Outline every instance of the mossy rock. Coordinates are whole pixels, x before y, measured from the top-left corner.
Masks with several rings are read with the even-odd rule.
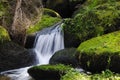
[[[78,63],[75,56],[76,52],[76,48],[67,48],[56,52],[55,53],[51,58],[49,63],[52,64],[61,64],[59,63],[66,65],[71,65],[73,67],[78,67]]]
[[[78,60],[79,60],[80,66],[84,68],[86,70],[93,72],[99,72],[106,69],[110,69],[112,71],[120,73],[120,65],[119,67],[120,63],[119,64],[120,60],[120,31],[115,32],[111,33],[98,37],[94,38],[93,38],[82,43],[80,45],[77,50],[80,52],[76,54],[78,55],[76,55]]]
[[[60,80],[119,80],[120,78],[120,74],[115,73],[110,71],[111,70],[104,70],[106,71],[102,71],[102,73],[100,73],[89,75],[77,72],[78,71],[70,71],[66,74],[63,76],[62,76]]]
[[[55,65],[45,65],[35,66],[29,69],[28,71],[29,75],[33,77],[35,80],[59,80],[61,76],[66,74],[67,72],[68,71],[72,69],[70,66],[66,66],[62,64],[57,64]]]
[[[7,41],[10,41],[10,38],[8,33],[6,29],[0,26],[0,44],[1,44]]]
[[[120,17],[119,19],[120,15],[120,11],[119,6],[120,8],[120,2],[115,1],[115,3],[113,0],[113,2],[109,0],[110,1],[106,1],[106,3],[100,4],[96,4],[95,1],[98,1],[97,0],[93,1],[95,5],[93,6],[92,7],[92,3],[86,4],[88,5],[84,4],[83,4],[77,12],[76,10],[76,13],[72,19],[67,19],[63,22],[65,23],[64,26],[65,35],[69,36],[67,37],[67,41],[70,41],[71,39],[73,40],[77,40],[73,42],[73,44],[78,46],[79,43],[80,45],[80,43],[93,37],[99,36],[104,34],[119,30],[120,30]],[[68,43],[72,44],[72,42],[67,43],[70,44]],[[101,0],[98,0],[99,1]]]
[[[41,20],[40,18],[40,21],[34,25],[33,25],[27,30],[27,34],[29,34],[34,33],[43,29],[44,28],[45,28],[49,27],[53,25],[61,20],[61,18],[56,17],[52,17],[48,15],[43,15]]]

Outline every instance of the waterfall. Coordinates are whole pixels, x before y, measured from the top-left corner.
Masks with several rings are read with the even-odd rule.
[[[49,28],[43,29],[42,31],[38,32],[36,37],[34,46],[33,50],[36,54],[35,53],[36,57],[36,61],[37,65],[48,64],[49,62],[49,60],[55,52],[59,50],[64,49],[64,43],[63,32],[61,27],[62,23],[60,23],[62,22],[58,23]],[[32,66],[28,66],[28,67],[18,69],[10,70],[2,72],[0,73],[3,74],[11,78],[11,80],[29,80],[32,78],[28,75],[27,70]]]
[[[63,35],[62,28],[60,26],[62,25],[57,25],[59,24],[52,26],[54,27],[48,28],[38,33],[37,38],[37,40],[35,44],[36,44],[34,50],[37,56],[37,63],[40,64],[48,64],[49,62],[49,60],[54,53],[59,50],[64,49],[64,44]]]

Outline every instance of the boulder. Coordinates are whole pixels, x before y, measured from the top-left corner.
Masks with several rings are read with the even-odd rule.
[[[67,48],[56,52],[55,53],[51,58],[49,63],[52,64],[59,64],[62,63],[60,64],[70,65],[74,67],[78,67],[78,63],[75,57],[76,49],[77,48]]]
[[[35,66],[29,69],[28,70],[29,75],[35,79],[36,80],[60,80],[60,77],[63,75],[65,75],[65,73],[68,73],[66,72],[72,69],[70,66],[66,66],[62,64],[58,64],[56,65],[45,65]]]
[[[114,72],[120,73],[120,61],[119,63],[120,59],[120,41],[119,43],[120,39],[120,31],[116,31],[116,32],[111,33],[101,36],[94,38],[93,38],[82,43],[80,45],[77,49],[78,52],[80,52],[76,54],[76,56],[79,61],[80,66],[84,69],[91,72],[100,72],[104,70],[109,69]]]
[[[28,66],[33,65],[34,61],[35,61],[34,54],[32,50],[28,50],[12,42],[7,42],[1,45],[0,46],[0,71],[10,70],[11,69],[15,69],[23,67],[27,67]]]

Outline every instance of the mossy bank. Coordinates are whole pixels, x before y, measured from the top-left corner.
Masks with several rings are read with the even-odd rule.
[[[104,34],[116,31],[120,29],[120,11],[119,6],[120,8],[120,3],[119,1],[109,0],[104,1],[102,0],[92,1],[88,0],[82,5],[81,5],[79,9],[74,13],[73,18],[69,19],[67,19],[63,22],[65,23],[64,26],[65,35],[66,37],[65,36],[66,43],[65,41],[65,46],[69,47],[70,46],[77,47],[80,43],[93,37],[99,36]]]

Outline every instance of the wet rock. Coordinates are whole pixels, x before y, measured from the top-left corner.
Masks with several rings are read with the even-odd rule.
[[[10,70],[11,69],[15,69],[23,67],[29,66],[33,64],[35,60],[34,56],[34,52],[32,50],[28,50],[12,42],[8,42],[6,43],[5,43],[1,45],[0,46],[0,71]]]
[[[54,54],[50,60],[50,62],[48,63],[53,64],[59,64],[62,63],[60,64],[70,65],[74,67],[77,67],[78,65],[78,63],[75,57],[76,52],[76,48],[68,48],[66,49],[65,49],[58,51]]]

